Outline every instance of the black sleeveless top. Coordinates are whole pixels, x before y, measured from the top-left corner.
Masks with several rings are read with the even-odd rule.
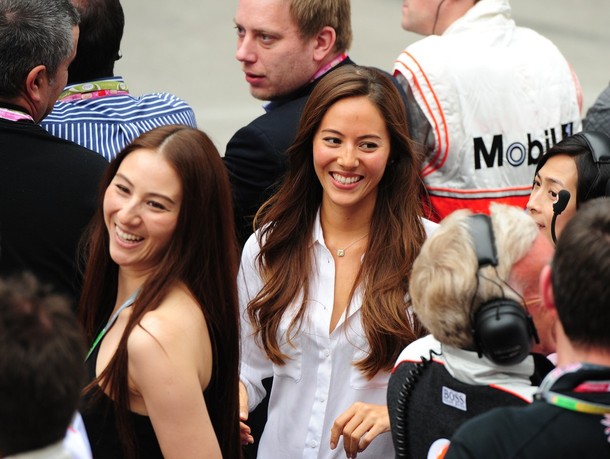
[[[100,388],[95,395],[90,396],[85,399],[81,411],[91,446],[94,459],[120,459],[125,458],[118,435],[114,410],[114,403]],[[144,459],[164,459],[149,417],[128,411],[129,421],[131,422],[135,440],[137,457]],[[95,377],[95,368],[100,346],[98,345],[91,355],[87,362],[88,375],[91,382]]]

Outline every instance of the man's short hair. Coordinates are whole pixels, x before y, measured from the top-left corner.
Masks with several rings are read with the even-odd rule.
[[[291,0],[290,12],[303,38],[311,38],[317,35],[320,30],[324,27],[329,26],[336,30],[336,40],[334,50],[337,53],[346,51],[350,48],[352,40],[351,17],[351,11],[350,0]]]
[[[567,224],[560,235],[552,263],[552,284],[555,303],[558,315],[566,335],[573,343],[586,348],[602,348],[610,352],[610,308],[608,302],[610,298],[610,198],[598,198],[584,203],[573,218]]]
[[[15,97],[23,90],[25,79],[29,72],[38,65],[44,65],[51,81],[55,75],[60,64],[70,57],[73,51],[73,27],[78,25],[79,19],[78,13],[69,0],[0,0],[0,97],[9,98]]]
[[[0,456],[10,455],[42,448],[57,442],[63,438],[77,408],[84,377],[84,359],[85,355],[84,336],[69,306],[68,300],[41,287],[32,275],[0,281]]]
[[[473,317],[481,305],[494,298],[505,297],[521,303],[520,297],[507,285],[513,266],[530,251],[539,234],[536,224],[522,209],[499,204],[491,204],[490,213],[497,251],[498,267],[487,266],[480,269],[470,228],[469,218],[472,213],[468,208],[456,211],[444,219],[437,230],[427,239],[414,263],[410,283],[410,292],[414,311],[427,330],[442,343],[464,349],[475,349],[472,328]]]
[[[121,42],[123,34],[125,21],[123,9],[119,0],[72,0],[80,15],[80,32],[76,56],[69,68],[68,83],[86,82],[106,77],[113,76],[115,61],[119,59]]]

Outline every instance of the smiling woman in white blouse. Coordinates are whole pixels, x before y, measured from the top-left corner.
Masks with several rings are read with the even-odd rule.
[[[242,322],[242,349],[241,368],[242,442],[260,441],[257,457],[280,458],[393,457],[386,400],[386,389],[391,369],[401,349],[424,332],[409,310],[408,288],[411,266],[432,224],[421,217],[419,163],[408,139],[405,109],[398,92],[387,76],[371,68],[347,66],[334,71],[321,81],[307,101],[295,142],[288,152],[288,172],[279,190],[260,210],[255,221],[258,229],[245,245],[238,282]],[[273,376],[267,424],[260,439],[251,438],[247,422],[247,410],[252,411],[265,395],[261,380]]]

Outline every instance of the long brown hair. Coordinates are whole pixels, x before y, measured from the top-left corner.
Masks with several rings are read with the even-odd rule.
[[[97,329],[108,317],[116,301],[118,277],[118,267],[110,257],[108,232],[104,222],[102,205],[104,193],[124,159],[135,150],[143,148],[158,151],[176,171],[182,181],[183,197],[175,231],[167,249],[157,267],[142,287],[116,352],[106,369],[84,390],[91,393],[101,387],[115,403],[118,430],[127,457],[136,457],[135,444],[128,417],[129,399],[127,364],[128,360],[127,341],[130,333],[140,322],[146,313],[157,308],[172,287],[178,282],[185,284],[201,306],[209,331],[213,352],[213,368],[211,380],[203,395],[224,457],[240,457],[238,391],[239,345],[239,317],[236,284],[238,249],[235,239],[230,186],[226,172],[216,148],[207,135],[198,130],[184,126],[165,126],[145,133],[124,149],[110,165],[101,183],[99,207],[90,226],[86,241],[85,255],[87,259],[83,290],[79,305],[79,313],[89,339],[92,340]]]
[[[387,125],[391,140],[391,152],[385,172],[379,184],[378,194],[372,219],[368,247],[355,284],[363,283],[362,322],[371,350],[368,356],[354,364],[368,377],[373,377],[378,371],[390,369],[404,346],[424,334],[421,324],[407,312],[409,279],[412,265],[425,238],[425,233],[421,220],[422,209],[418,198],[422,185],[418,174],[420,162],[413,150],[408,137],[405,107],[397,90],[387,76],[377,70],[365,67],[343,66],[324,77],[311,94],[305,107],[295,141],[288,151],[288,172],[280,188],[263,206],[257,215],[256,224],[260,229],[258,236],[261,249],[257,261],[265,283],[263,288],[248,305],[248,314],[269,358],[276,364],[283,364],[286,356],[280,351],[277,334],[279,323],[288,306],[302,294],[303,301],[290,326],[288,338],[298,331],[305,314],[312,261],[310,248],[312,228],[322,199],[322,189],[313,167],[312,148],[314,136],[327,110],[339,100],[350,97],[365,96],[378,108]]]

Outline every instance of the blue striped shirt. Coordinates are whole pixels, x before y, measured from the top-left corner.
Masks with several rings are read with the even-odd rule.
[[[114,95],[95,98],[63,102],[57,101],[52,112],[39,123],[52,135],[74,142],[98,153],[110,162],[128,144],[141,134],[159,126],[174,124],[180,124],[196,127],[195,114],[187,103],[174,95],[166,93],[154,93],[136,97],[129,95]],[[118,77],[113,77],[118,81],[123,81]]]

